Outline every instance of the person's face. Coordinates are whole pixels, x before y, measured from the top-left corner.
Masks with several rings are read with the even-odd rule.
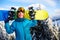
[[[18,14],[18,18],[23,18],[24,17],[24,13],[23,12],[19,12]]]

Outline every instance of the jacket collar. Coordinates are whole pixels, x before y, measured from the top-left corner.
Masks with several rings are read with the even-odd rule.
[[[23,22],[24,20],[24,18],[17,18],[16,21],[19,22]]]

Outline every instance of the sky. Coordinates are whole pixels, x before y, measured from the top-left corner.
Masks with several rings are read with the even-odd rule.
[[[21,7],[25,7],[23,8],[28,9],[29,6],[34,6],[32,7],[37,8],[40,3],[41,9],[42,9],[46,10],[48,13],[50,17],[51,17],[55,16],[60,15],[60,0],[0,0],[0,10],[8,10],[12,7],[17,7],[15,8]]]

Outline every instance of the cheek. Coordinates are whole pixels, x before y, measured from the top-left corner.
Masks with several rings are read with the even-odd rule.
[[[18,15],[19,17],[23,17],[25,15],[23,13],[19,13]]]
[[[24,14],[22,13],[20,13],[19,16],[24,16]]]
[[[19,15],[23,16],[25,14],[22,13]]]

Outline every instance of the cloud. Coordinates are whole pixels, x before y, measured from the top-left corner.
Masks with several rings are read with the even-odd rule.
[[[59,16],[60,16],[60,9],[56,9],[52,11],[54,12],[50,14],[50,17]]]
[[[53,16],[60,16],[60,9],[55,9],[54,12]]]
[[[35,9],[39,7],[39,5],[40,5],[41,10],[42,9],[46,9],[46,6],[42,4],[31,4],[32,5],[26,6],[22,6],[20,7],[25,7],[23,8],[28,9],[28,7],[33,6]],[[6,6],[2,8],[1,6],[0,9],[1,10],[10,10],[11,7],[15,7],[17,10],[20,6],[18,6],[6,5]]]
[[[56,6],[56,2],[52,0],[43,0],[46,2],[51,6],[54,6],[52,7]]]
[[[14,1],[10,0],[8,1],[15,2],[40,2],[42,0],[12,0]]]
[[[40,2],[44,3],[43,2],[48,4],[49,5],[54,7],[55,5],[56,7],[56,2],[53,0],[41,0],[43,1],[39,0],[12,0],[14,1],[10,0],[8,1],[12,2],[16,3],[14,2],[19,3],[25,3],[25,5],[33,3],[42,3]]]
[[[9,6],[6,5],[5,7],[0,7],[0,10],[10,10],[11,7],[15,7],[17,9],[20,7],[18,6],[13,6],[9,5],[11,6],[7,5]]]
[[[2,8],[0,6],[0,10],[8,10],[10,9]]]
[[[35,1],[33,0],[12,0],[14,1],[10,0],[8,1],[14,2],[18,2],[25,3],[29,2],[30,3]]]
[[[60,14],[60,9],[55,9],[55,12],[59,14]]]
[[[33,6],[35,9],[39,7],[42,9],[45,9],[47,7],[45,5],[41,4],[32,4],[27,7],[29,7]]]
[[[19,7],[20,6],[15,6],[9,5],[11,6],[7,6],[5,7],[10,9],[11,7],[15,7],[17,10]]]

